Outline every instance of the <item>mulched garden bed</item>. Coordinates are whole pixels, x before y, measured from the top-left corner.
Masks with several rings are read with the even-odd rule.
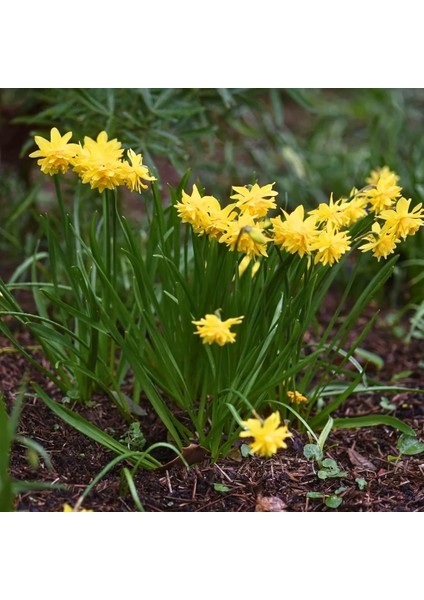
[[[180,464],[153,472],[139,471],[134,480],[145,511],[223,511],[227,512],[276,511],[304,512],[333,511],[377,512],[386,511],[424,511],[424,453],[391,462],[387,460],[388,455],[397,455],[396,444],[400,433],[384,425],[371,428],[332,431],[326,445],[326,456],[333,458],[347,475],[341,478],[322,480],[317,478],[317,465],[303,457],[303,445],[309,441],[305,435],[293,431],[294,437],[288,441],[288,449],[267,460],[259,458],[241,458],[238,453],[213,465],[206,460],[188,469]],[[86,487],[115,455],[59,420],[39,399],[28,399],[24,405],[19,433],[39,442],[50,455],[54,470],[48,470],[41,459],[39,468],[30,468],[24,447],[16,444],[12,454],[11,469],[13,478],[55,482],[67,485],[65,490],[27,492],[16,499],[16,511],[62,511],[64,502],[74,505]],[[390,382],[397,373],[406,372],[404,377],[395,383],[413,388],[424,387],[423,342],[414,339],[409,345],[393,335],[392,330],[381,317],[363,347],[383,357],[385,366],[376,375],[381,382]],[[121,467],[117,466],[102,479],[85,501],[84,507],[96,511],[135,511],[136,507],[121,478]],[[9,344],[6,340],[0,340],[0,374],[4,396],[9,403],[13,401],[25,372],[44,387],[52,397],[61,398],[53,386],[32,369],[16,352],[3,351]],[[402,392],[389,397],[396,409],[391,413],[414,428],[420,440],[424,440],[424,394]],[[107,398],[96,397],[92,406],[81,410],[82,414],[104,430],[119,438],[127,428]],[[380,395],[367,393],[350,398],[337,416],[350,416],[384,412],[379,403]],[[152,413],[140,420],[146,437],[158,435],[160,426]],[[341,487],[346,489],[338,493],[343,502],[337,509],[327,508],[324,500]],[[307,498],[307,492],[322,492],[324,498]],[[356,478],[364,479],[368,484],[360,490]]]

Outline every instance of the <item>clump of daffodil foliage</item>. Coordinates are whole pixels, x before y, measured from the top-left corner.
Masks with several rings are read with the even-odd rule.
[[[395,253],[400,242],[424,225],[424,208],[403,197],[397,176],[387,166],[372,172],[365,186],[307,211],[302,204],[290,209],[279,205],[274,183],[234,186],[226,202],[203,192],[197,184],[187,193],[188,173],[177,189],[171,189],[171,204],[166,204],[142,156],[122,148],[122,143],[102,131],[95,140],[85,136],[83,144],[70,143],[72,132],[62,135],[53,127],[49,140],[35,136],[38,149],[32,153],[43,173],[54,176],[62,220],[60,225],[46,218],[43,222],[49,246],[47,255],[34,257],[34,270],[43,259],[43,281],[30,281],[40,313],[32,316],[22,311],[13,296],[13,284],[2,284],[0,300],[3,315],[11,314],[27,326],[46,354],[50,367],[37,365],[67,396],[86,402],[97,389],[104,392],[128,421],[143,413],[138,406],[141,400],[150,402],[178,449],[194,441],[209,449],[213,460],[231,451],[239,436],[251,439],[250,452],[267,458],[286,446],[285,439],[290,438],[289,423],[320,429],[348,395],[366,384],[363,368],[353,372],[348,363],[359,366],[353,355],[372,323],[346,348],[346,342],[362,310],[390,276],[396,257],[391,258],[367,284],[343,321],[337,321],[358,271],[354,266],[345,293],[329,325],[319,324],[319,311],[338,272],[343,269],[348,255],[355,256],[359,265],[362,254],[369,252],[379,261]],[[83,184],[104,198],[102,215],[93,214],[89,226],[81,222],[77,192],[71,218],[64,206],[59,180],[70,168]],[[146,223],[142,232],[123,215],[116,196],[120,186],[145,195]],[[14,338],[4,321],[1,330],[34,364],[38,364]],[[246,409],[253,410],[254,418],[240,418]],[[132,399],[122,392],[132,381]],[[258,415],[270,413],[264,420]]]
[[[361,241],[359,248],[362,252],[371,252],[378,261],[394,253],[398,244],[409,235],[414,235],[423,224],[424,211],[421,204],[410,209],[411,199],[402,198],[402,188],[397,185],[400,178],[387,167],[373,170],[367,181],[368,185],[359,190],[354,188],[348,198],[341,198],[336,201],[331,197],[328,203],[322,203],[316,208],[305,213],[304,205],[300,205],[290,212],[282,209],[275,217],[270,216],[277,207],[276,201],[277,191],[273,189],[274,184],[233,187],[234,193],[225,207],[213,196],[201,196],[195,184],[191,194],[183,192],[181,201],[175,205],[182,222],[191,224],[195,233],[225,245],[231,251],[237,251],[245,256],[239,264],[239,275],[243,274],[250,262],[254,262],[252,276],[257,272],[259,261],[268,259],[270,245],[274,245],[278,250],[308,258],[308,269],[318,264],[333,266],[352,246],[352,242]],[[241,433],[241,437],[254,437],[251,447],[253,452],[265,456],[271,456],[280,447],[285,447],[283,429],[278,427],[280,420],[278,413],[274,413],[263,422],[258,418],[240,422],[247,429]],[[229,331],[231,325],[240,323],[243,316],[220,321],[219,315],[207,315],[200,321],[193,321],[204,343],[234,343],[236,334]],[[372,215],[371,231],[360,234],[353,240],[349,232],[354,224],[368,216]],[[308,403],[308,399],[299,392],[287,391],[286,396],[288,401],[294,404]]]

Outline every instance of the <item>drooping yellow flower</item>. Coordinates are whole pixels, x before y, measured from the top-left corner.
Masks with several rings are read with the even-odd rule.
[[[328,264],[332,266],[334,262],[338,262],[342,255],[350,249],[350,236],[344,231],[338,232],[328,227],[327,229],[319,231],[316,234],[315,240],[311,243],[310,249],[313,251],[317,251],[314,262],[316,264],[320,262],[324,265]]]
[[[198,235],[202,235],[208,231],[212,226],[211,214],[218,214],[221,210],[221,206],[218,200],[212,196],[201,196],[197,187],[194,183],[191,196],[183,190],[181,201],[176,203],[175,207],[182,222],[191,224],[194,230]]]
[[[123,150],[120,143],[117,139],[109,140],[106,131],[101,131],[95,141],[87,136],[84,139],[84,146],[80,151],[74,162],[74,170],[80,177],[84,184],[89,184],[92,189],[98,189],[102,192],[106,189],[114,189],[120,185],[124,185],[124,178],[125,172],[121,158],[123,154]]]
[[[317,224],[323,224],[331,226],[333,230],[337,230],[346,225],[348,221],[348,217],[345,212],[347,203],[345,199],[342,199],[334,202],[332,193],[329,202],[330,203],[320,203],[317,209],[310,210],[308,214],[312,216],[315,216]]]
[[[308,398],[301,394],[300,392],[296,391],[287,391],[287,396],[292,403],[297,404],[303,404],[308,402]]]
[[[316,224],[316,217],[313,215],[304,219],[304,208],[301,204],[290,214],[283,210],[285,220],[283,221],[280,216],[270,219],[273,226],[274,240],[275,244],[281,246],[288,252],[292,254],[298,253],[300,257],[310,253],[310,246],[316,232],[315,226]]]
[[[73,143],[68,143],[72,136],[72,132],[69,132],[62,136],[57,128],[53,127],[50,133],[50,141],[40,136],[35,136],[35,141],[39,149],[28,155],[32,158],[39,158],[37,163],[44,174],[53,175],[60,173],[65,174],[72,163],[73,158],[79,153],[80,145]]]
[[[381,258],[387,258],[388,255],[393,253],[397,244],[400,240],[394,236],[392,231],[389,230],[386,225],[382,229],[379,223],[375,222],[372,226],[372,231],[363,238],[367,242],[358,248],[363,252],[372,251],[374,257],[376,257],[379,263]]]
[[[395,184],[400,180],[399,176],[395,172],[391,171],[388,166],[384,166],[372,170],[369,176],[366,180],[367,184],[376,185],[380,177],[394,176]]]
[[[409,207],[412,199],[408,199],[402,197],[397,201],[395,209],[391,209],[385,210],[380,213],[379,218],[385,220],[388,231],[392,232],[395,237],[401,237],[404,239],[409,235],[414,235],[420,227],[424,225],[424,210],[421,203],[417,205],[409,213]]]
[[[393,204],[401,195],[402,188],[397,185],[398,178],[396,174],[389,171],[388,173],[381,174],[376,184],[370,189],[366,190],[363,192],[370,204],[370,210],[378,214],[382,212],[385,208],[390,208]]]
[[[237,250],[239,252],[244,253],[251,258],[258,256],[267,256],[267,244],[272,240],[264,235],[262,227],[263,223],[257,223],[252,216],[247,213],[242,215],[237,219],[229,221],[226,229],[219,239],[219,243],[224,243],[233,251]]]
[[[147,189],[148,186],[143,183],[143,181],[154,181],[157,179],[151,175],[150,175],[148,167],[142,164],[143,159],[141,154],[136,154],[131,148],[127,152],[128,157],[130,160],[131,164],[127,161],[123,161],[122,168],[122,177],[127,187],[132,191],[136,191],[141,192],[142,189]]]
[[[274,198],[279,193],[272,189],[276,182],[261,187],[256,183],[252,186],[247,186],[241,187],[233,186],[232,188],[236,193],[229,198],[236,200],[236,205],[240,210],[242,214],[247,213],[257,218],[264,217],[269,210],[276,207],[276,203]]]
[[[63,512],[93,512],[92,510],[88,509],[78,509],[72,508],[69,504],[65,503],[63,506]]]
[[[244,317],[244,316],[229,319],[222,321],[219,316],[219,310],[214,314],[206,314],[205,317],[197,321],[191,321],[198,328],[194,335],[198,335],[202,338],[203,344],[211,344],[216,343],[221,346],[223,346],[228,343],[234,343],[235,341],[236,333],[230,331],[230,329],[233,325],[237,325],[241,323]]]
[[[253,453],[257,454],[264,457],[269,457],[275,454],[279,448],[288,448],[284,440],[292,436],[286,425],[280,426],[281,418],[277,410],[264,420],[257,418],[252,418],[242,422],[242,426],[246,429],[240,433],[240,437],[245,438],[253,437],[254,439],[249,445]]]

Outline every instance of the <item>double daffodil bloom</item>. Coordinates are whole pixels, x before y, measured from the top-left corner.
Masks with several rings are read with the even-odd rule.
[[[246,429],[240,433],[240,438],[253,438],[253,440],[249,445],[253,453],[265,457],[269,457],[275,454],[279,448],[288,448],[284,440],[292,436],[286,425],[280,426],[281,418],[277,410],[264,420],[257,418],[248,419],[240,424]]]
[[[243,316],[232,318],[222,321],[217,314],[207,314],[205,317],[197,321],[192,321],[193,324],[197,326],[197,330],[194,334],[200,336],[204,344],[208,344],[210,345],[216,343],[221,346],[223,346],[228,343],[234,343],[235,341],[236,333],[230,331],[230,329],[233,325],[237,325],[242,322]]]
[[[39,158],[37,163],[43,173],[52,176],[59,173],[64,174],[73,163],[73,159],[78,155],[80,148],[79,144],[68,143],[72,136],[72,132],[68,132],[62,136],[57,128],[53,127],[50,133],[50,141],[40,136],[35,136],[35,143],[40,148],[29,155],[32,158]]]

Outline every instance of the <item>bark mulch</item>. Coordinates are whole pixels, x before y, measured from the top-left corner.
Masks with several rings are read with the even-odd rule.
[[[206,460],[189,468],[179,465],[153,472],[139,471],[134,480],[145,511],[223,511],[227,512],[274,511],[307,512],[330,511],[380,512],[385,511],[424,512],[424,453],[413,456],[403,456],[397,461],[388,461],[387,456],[397,454],[396,446],[400,433],[386,426],[332,431],[326,445],[326,456],[335,460],[345,476],[322,480],[317,477],[317,465],[303,456],[303,445],[309,442],[305,435],[295,432],[287,450],[281,451],[272,459],[242,458],[237,451],[234,456],[211,464]],[[38,441],[50,455],[53,469],[49,471],[41,458],[38,468],[29,466],[25,449],[17,443],[13,449],[11,460],[11,473],[14,478],[60,483],[66,486],[65,490],[27,492],[16,498],[16,511],[62,511],[64,502],[74,505],[85,488],[115,455],[87,438],[60,420],[36,397],[25,402],[18,433]],[[415,339],[409,345],[395,335],[384,319],[380,320],[363,347],[384,357],[384,366],[376,375],[381,382],[391,382],[403,371],[402,378],[397,383],[411,388],[424,387],[423,342]],[[87,498],[83,507],[97,511],[135,511],[136,507],[124,483],[119,465],[108,473]],[[0,340],[0,378],[4,395],[10,406],[17,392],[24,373],[36,380],[54,397],[59,397],[53,387],[31,368],[21,356],[8,350],[8,340]],[[395,407],[390,413],[414,428],[419,438],[424,442],[424,393],[402,392],[388,398]],[[91,407],[83,409],[82,414],[104,430],[118,438],[125,433],[127,427],[106,398],[96,397]],[[366,393],[350,398],[336,416],[349,416],[388,412],[380,407],[381,395]],[[150,412],[140,422],[147,436],[160,427]],[[337,492],[343,503],[336,509],[327,507],[324,500]],[[322,492],[323,498],[308,498],[308,492]],[[361,490],[357,479],[366,480],[366,486]]]

